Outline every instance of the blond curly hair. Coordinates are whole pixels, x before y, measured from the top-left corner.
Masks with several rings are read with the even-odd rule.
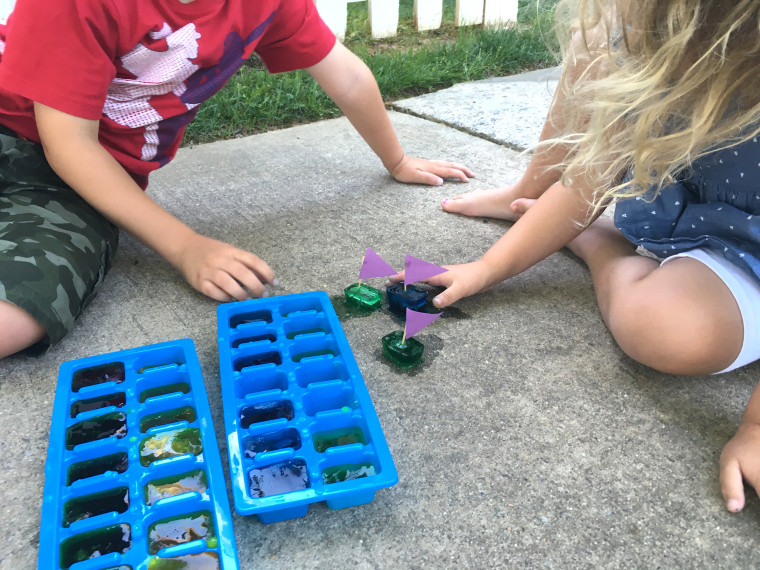
[[[688,168],[696,159],[712,151],[736,145],[760,134],[760,0],[560,0],[555,12],[565,68],[576,73],[565,73],[559,87],[564,97],[562,109],[550,115],[560,136],[543,144],[565,146],[562,183],[569,186],[582,180],[593,191],[595,211],[616,199],[642,195],[654,187],[654,194]]]

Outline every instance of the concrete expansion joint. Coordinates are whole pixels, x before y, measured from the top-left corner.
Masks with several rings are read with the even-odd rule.
[[[519,152],[525,152],[530,150],[526,147],[519,145],[490,136],[484,133],[439,119],[427,114],[414,111],[408,108],[402,107],[392,103],[386,107],[396,112],[402,113],[429,121],[464,133],[499,145],[511,150]]]

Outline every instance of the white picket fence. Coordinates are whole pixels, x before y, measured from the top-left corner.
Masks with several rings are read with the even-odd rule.
[[[321,17],[334,33],[341,39],[345,37],[348,2],[368,1],[369,19],[373,38],[380,38],[396,36],[399,17],[399,0],[314,0]],[[456,0],[455,19],[456,26],[483,24],[490,27],[504,27],[517,20],[518,0]],[[442,21],[442,0],[414,0],[414,17],[416,29],[420,31],[440,28]]]

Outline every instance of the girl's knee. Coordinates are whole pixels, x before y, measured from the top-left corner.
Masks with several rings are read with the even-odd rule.
[[[678,291],[646,291],[645,294],[623,300],[611,308],[608,317],[608,324],[613,335],[623,351],[632,358],[652,368],[668,373],[680,375],[706,375],[722,370],[733,362],[741,349],[743,334],[741,316],[722,313],[700,304],[694,299],[680,295]]]

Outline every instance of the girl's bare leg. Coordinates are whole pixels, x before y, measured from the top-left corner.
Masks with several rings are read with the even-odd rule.
[[[598,302],[603,318],[619,345],[630,357],[657,370],[678,375],[705,375],[723,370],[734,362],[742,348],[744,331],[742,316],[730,290],[714,272],[699,261],[689,258],[679,258],[662,265],[655,260],[636,254],[633,247],[607,218],[599,218],[567,246],[586,262],[591,272]],[[753,395],[738,431],[724,448],[721,457],[721,490],[729,512],[739,512],[745,504],[744,479],[760,493],[760,425],[759,386]]]
[[[658,261],[636,254],[633,246],[614,226],[610,219],[600,218],[567,246],[589,266],[602,317],[619,345],[630,357],[654,369],[678,375],[704,375],[720,371],[736,360],[743,343],[743,321],[733,294],[715,273],[699,261],[688,258],[679,258],[661,266]]]
[[[34,344],[43,338],[46,333],[45,329],[30,314],[14,305],[5,301],[0,301],[0,354],[0,358],[4,358]]]

